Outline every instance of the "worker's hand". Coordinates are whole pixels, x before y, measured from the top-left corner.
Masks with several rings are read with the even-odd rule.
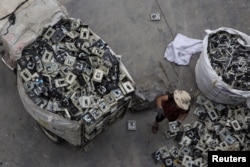
[[[156,108],[157,116],[159,116],[159,117],[164,115],[164,111],[163,108],[156,107],[158,108]]]

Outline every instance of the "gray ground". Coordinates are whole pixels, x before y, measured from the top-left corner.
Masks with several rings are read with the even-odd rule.
[[[193,95],[197,94],[197,89],[194,78],[194,72],[195,64],[199,54],[193,56],[189,66],[178,66],[168,62],[162,58],[168,43],[173,40],[176,34],[180,33],[193,38],[201,39],[205,36],[204,29],[215,29],[221,27],[230,27],[236,29],[250,35],[250,22],[248,22],[248,17],[250,6],[250,1],[246,0],[212,0],[208,1],[186,0],[88,0],[81,1],[73,0],[59,0],[67,9],[71,17],[79,18],[86,23],[99,35],[107,42],[116,53],[122,55],[123,62],[141,90],[155,93],[159,93],[176,88],[185,89]],[[59,166],[66,167],[71,166],[108,167],[112,166],[123,167],[143,167],[161,166],[155,165],[150,153],[165,145],[171,147],[174,143],[165,139],[163,134],[167,127],[167,120],[161,124],[159,133],[155,135],[151,133],[151,125],[155,116],[154,110],[148,110],[137,112],[128,112],[123,119],[117,121],[106,131],[98,136],[88,147],[86,152],[76,150],[68,144],[56,145],[46,138],[33,120],[24,109],[19,97],[16,86],[15,75],[2,63],[0,63],[0,95],[0,124],[1,128],[0,139],[0,166],[22,167],[33,166],[39,167],[52,166]],[[137,121],[137,131],[127,131],[126,126],[126,122],[131,119]],[[161,12],[161,20],[157,22],[152,22],[149,17],[151,12]],[[184,122],[193,122],[194,118],[192,111]]]

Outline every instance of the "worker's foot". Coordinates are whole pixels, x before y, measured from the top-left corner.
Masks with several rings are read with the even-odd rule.
[[[156,126],[152,126],[152,133],[156,134],[157,133],[159,128]]]

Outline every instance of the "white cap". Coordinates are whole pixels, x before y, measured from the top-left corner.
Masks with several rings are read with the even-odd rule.
[[[175,90],[174,93],[174,99],[176,103],[181,109],[188,110],[189,106],[190,106],[191,97],[188,92],[187,92],[183,90]]]

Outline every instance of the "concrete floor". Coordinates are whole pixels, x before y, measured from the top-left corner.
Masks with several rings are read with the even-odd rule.
[[[215,29],[221,27],[230,27],[236,29],[250,35],[250,22],[248,22],[248,17],[250,6],[250,1],[246,0],[213,0],[207,1],[187,0],[131,0],[127,1],[123,0],[86,0],[82,1],[72,0],[59,0],[67,9],[71,17],[79,18],[86,23],[99,35],[104,39],[117,54],[123,55],[122,60],[125,65],[140,89],[151,94],[157,94],[177,88],[188,90],[193,96],[198,92],[195,82],[194,67],[199,54],[193,55],[189,66],[180,66],[167,62],[163,57],[167,44],[172,41],[176,34],[180,33],[193,38],[201,39],[205,36],[204,29]],[[154,164],[151,153],[163,146],[172,146],[175,142],[166,140],[163,134],[167,127],[167,120],[161,124],[159,133],[155,135],[151,133],[151,125],[154,120],[155,114],[153,110],[148,110],[137,112],[128,112],[122,119],[117,121],[108,129],[97,137],[93,142],[89,144],[85,152],[77,150],[66,143],[61,145],[56,145],[46,138],[33,120],[24,109],[19,97],[15,83],[15,75],[2,63],[0,63],[1,78],[0,87],[0,124],[1,128],[0,139],[0,166],[13,167],[24,167],[31,166],[42,167],[46,166],[69,167],[67,166],[106,167],[114,166],[121,167],[143,167],[162,166]],[[127,126],[126,122],[131,119],[137,121],[137,131],[127,131]],[[161,12],[161,20],[157,22],[150,21],[150,12]],[[185,122],[193,122],[195,119],[191,111]]]

